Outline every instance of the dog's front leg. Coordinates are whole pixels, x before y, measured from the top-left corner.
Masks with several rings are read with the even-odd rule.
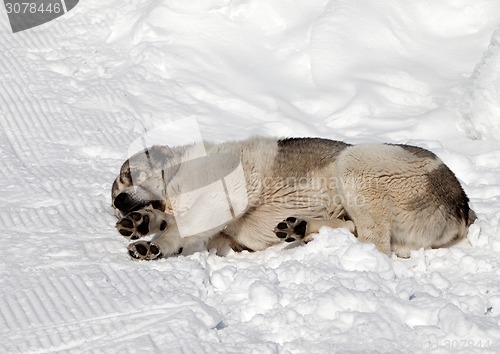
[[[148,210],[144,209],[130,214],[134,214],[128,218],[126,217],[117,223],[117,227],[122,230],[123,225],[128,226],[131,222],[123,220],[133,220],[137,226],[130,229],[133,231],[131,239],[137,239],[146,236],[152,236],[151,241],[141,240],[131,243],[128,247],[129,255],[133,258],[143,260],[153,260],[158,258],[175,256],[181,254],[183,250],[183,241],[178,231],[175,219],[172,215],[166,214],[158,210],[152,209]]]
[[[156,238],[150,241],[141,240],[130,244],[128,248],[130,256],[135,259],[144,260],[153,260],[159,258],[166,258],[181,255],[190,255],[196,252],[199,252],[207,250],[207,243],[210,238],[205,235],[199,235],[184,237],[180,237],[180,234],[175,230],[167,230]]]
[[[117,222],[116,227],[121,235],[132,240],[137,240],[143,237],[155,235],[165,231],[169,225],[169,216],[163,212],[150,206],[149,206],[139,210],[131,212]]]
[[[168,257],[181,253],[183,248],[174,217],[150,206],[128,214],[117,222],[116,227],[121,235],[132,240],[139,240],[129,245],[128,249],[130,256],[136,259],[147,260],[152,260],[163,256]],[[151,241],[140,240],[143,237],[152,237]]]
[[[158,258],[175,256],[180,255],[183,251],[183,241],[178,233],[168,230],[156,238],[150,241],[141,240],[130,244],[128,247],[129,254],[132,258],[142,260],[153,260]]]
[[[176,256],[180,254],[188,255],[205,250],[207,250],[207,244],[210,238],[218,233],[218,231],[210,230],[192,235],[188,232],[196,233],[199,228],[194,227],[186,227],[186,219],[197,220],[194,218],[181,217],[180,222],[184,227],[184,233],[182,237],[175,217],[160,210],[149,207],[131,212],[117,222],[116,226],[120,234],[129,239],[135,241],[128,246],[128,251],[130,256],[135,259],[144,260],[153,260],[159,258]],[[148,240],[139,240],[144,237],[148,237]]]

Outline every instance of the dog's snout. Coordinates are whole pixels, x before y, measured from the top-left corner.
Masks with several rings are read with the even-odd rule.
[[[121,211],[126,213],[131,211],[139,206],[139,203],[132,198],[130,194],[123,192],[119,194],[115,198],[114,202],[114,206]]]

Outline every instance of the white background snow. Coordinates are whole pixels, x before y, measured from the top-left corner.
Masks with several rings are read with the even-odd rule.
[[[263,353],[500,352],[500,4],[499,0],[381,1],[311,0],[307,1],[273,0],[83,0],[68,14],[39,27],[12,34],[4,7],[0,7],[0,353],[90,352],[94,353]],[[126,252],[127,241],[115,231],[109,190],[132,141],[163,123],[195,117],[205,139],[220,141],[244,138],[253,135],[282,136],[319,136],[353,143],[370,142],[409,143],[432,149],[459,177],[479,218],[470,231],[468,240],[450,249],[418,251],[408,261],[382,255],[372,245],[361,244],[346,231],[323,229],[309,245],[285,250],[278,246],[262,252],[233,254],[221,259],[210,252],[152,262],[131,261]]]

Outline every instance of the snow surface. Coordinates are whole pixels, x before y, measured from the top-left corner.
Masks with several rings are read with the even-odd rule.
[[[86,0],[58,20],[12,35],[3,6],[0,15],[0,223],[2,234],[0,253],[0,353],[92,352],[117,353],[251,353],[500,352],[500,4],[499,0],[381,1],[312,0],[308,1],[264,0]],[[323,229],[308,246],[284,249],[283,245],[257,253],[231,254],[223,259],[209,252],[152,262],[131,261],[126,252],[127,243],[114,229],[115,220],[110,205],[110,186],[133,141],[163,123],[196,118],[203,138],[219,141],[244,138],[256,134],[275,136],[320,136],[354,143],[371,142],[410,143],[431,149],[447,163],[461,181],[479,218],[470,231],[468,241],[452,248],[414,252],[409,260],[386,257],[343,230]],[[188,128],[179,135],[180,141],[192,134]]]

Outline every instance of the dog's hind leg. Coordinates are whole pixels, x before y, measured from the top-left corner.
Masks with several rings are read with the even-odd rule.
[[[361,221],[360,223],[356,223],[357,227],[357,234],[359,240],[365,243],[373,243],[379,251],[389,256],[391,252],[391,233],[389,228],[389,224],[384,222],[378,223],[375,222],[367,224],[366,227]]]
[[[355,233],[355,225],[351,220],[346,221],[339,219],[321,220],[292,217],[288,217],[277,225],[274,230],[276,236],[287,242],[292,242],[298,240],[306,243],[312,240],[311,234],[318,233],[320,228],[324,226],[334,228],[347,228],[350,232]]]
[[[245,251],[252,252],[254,251],[238,243],[231,237],[227,235],[223,232],[222,232],[208,240],[206,248],[209,250],[211,249],[215,249],[218,256],[226,256],[231,250],[235,252],[240,252]]]

